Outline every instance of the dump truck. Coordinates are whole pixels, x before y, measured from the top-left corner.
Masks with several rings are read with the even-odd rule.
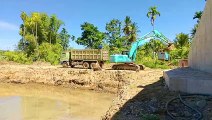
[[[69,66],[73,68],[74,67],[77,65],[81,65],[84,67],[82,68],[88,69],[88,68],[92,69],[98,66],[102,68],[103,64],[108,60],[109,60],[109,52],[107,50],[101,49],[73,49],[69,51],[65,51],[62,53],[60,61],[64,68]]]

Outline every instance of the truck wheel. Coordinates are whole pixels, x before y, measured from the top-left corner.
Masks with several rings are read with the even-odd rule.
[[[65,69],[66,68],[68,67],[68,63],[67,62],[63,62],[62,65]]]
[[[99,65],[102,69],[103,68],[104,62],[100,62]]]
[[[97,67],[97,63],[91,63],[90,66],[91,70],[92,69]]]
[[[89,67],[89,63],[88,62],[84,62],[83,64],[83,68],[88,69]]]
[[[74,68],[75,65],[71,65],[71,68]]]

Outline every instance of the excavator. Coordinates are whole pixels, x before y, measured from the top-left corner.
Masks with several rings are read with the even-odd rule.
[[[169,39],[167,38],[161,33],[157,30],[154,30],[146,34],[131,44],[131,48],[130,51],[122,51],[122,54],[118,54],[112,55],[110,57],[110,62],[113,63],[117,63],[112,66],[112,69],[117,70],[132,70],[137,71],[145,69],[143,65],[138,65],[134,63],[136,59],[137,51],[137,49],[147,43],[152,39],[157,39],[161,40],[164,44],[169,44]],[[168,56],[169,57],[167,53],[165,56],[167,60]]]

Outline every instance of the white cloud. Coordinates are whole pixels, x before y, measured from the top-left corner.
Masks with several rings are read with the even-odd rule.
[[[18,26],[14,24],[3,21],[0,20],[0,30],[9,30],[18,31],[19,30],[19,26]]]

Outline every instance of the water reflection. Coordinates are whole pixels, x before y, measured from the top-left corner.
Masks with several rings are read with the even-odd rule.
[[[0,84],[0,120],[71,120],[96,120],[100,118],[107,110],[111,104],[114,97],[114,95],[103,93],[98,93],[90,91],[82,90],[78,90],[67,88],[46,86],[44,85],[37,85],[33,84],[27,85],[18,85],[4,84]]]

